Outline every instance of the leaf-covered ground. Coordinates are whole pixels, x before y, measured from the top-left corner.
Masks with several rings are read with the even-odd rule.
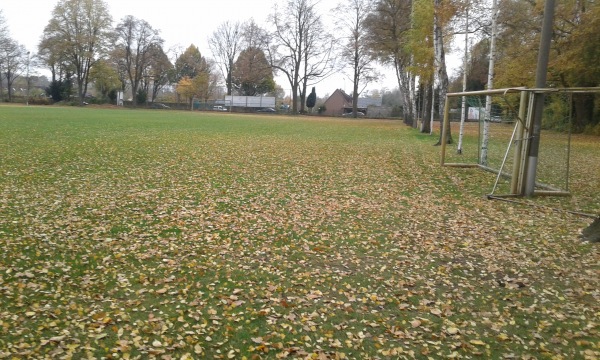
[[[0,115],[0,358],[159,358],[163,359],[210,358],[262,359],[273,358],[343,359],[426,358],[511,358],[594,359],[600,357],[598,317],[600,253],[597,244],[580,243],[577,235],[591,220],[551,210],[486,200],[494,176],[479,170],[440,168],[435,140],[392,121],[284,118],[118,110],[3,107]],[[600,142],[583,138],[580,152],[588,154],[580,173],[591,177],[577,180],[573,197],[562,202],[580,209],[598,209]]]

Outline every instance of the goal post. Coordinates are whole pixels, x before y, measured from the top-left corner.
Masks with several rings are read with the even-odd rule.
[[[533,175],[535,179],[534,196],[570,196],[569,183],[570,139],[574,119],[573,110],[574,106],[573,99],[574,94],[584,94],[600,97],[600,88],[555,88],[533,89],[520,87],[500,89],[453,93],[447,94],[446,103],[443,115],[440,165],[448,167],[476,167],[496,174],[496,180],[489,196],[502,197],[524,196],[529,195],[526,188]],[[476,114],[467,127],[470,128],[470,139],[466,142],[466,149],[457,149],[456,154],[450,153],[446,139],[448,130],[452,124],[450,120],[451,104],[463,96],[471,108],[470,113]],[[533,127],[534,100],[538,94],[544,94],[547,99],[543,108],[544,121],[561,131],[546,131],[537,139],[546,138],[540,151],[540,167],[536,167],[532,173],[528,155],[535,134]],[[482,106],[484,96],[493,96],[492,112]],[[503,193],[500,195],[494,194],[497,190]],[[487,147],[482,151],[483,146]]]

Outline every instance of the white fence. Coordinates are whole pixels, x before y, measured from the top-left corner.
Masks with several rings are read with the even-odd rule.
[[[267,97],[259,96],[261,97],[253,96],[237,96],[225,95],[225,102],[229,104],[234,107],[262,108],[271,107],[275,108],[275,97]]]

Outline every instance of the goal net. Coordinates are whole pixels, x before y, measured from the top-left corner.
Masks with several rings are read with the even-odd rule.
[[[447,100],[452,111],[446,110],[445,122],[451,129],[454,143],[445,147],[442,151],[442,164],[449,166],[479,167],[495,174],[494,182],[490,189],[489,195],[521,195],[520,190],[522,186],[528,141],[532,137],[531,121],[533,92],[544,92],[545,96],[535,188],[539,194],[567,195],[570,190],[570,174],[571,148],[570,143],[572,128],[579,126],[574,111],[581,96],[592,97],[597,105],[600,100],[600,89],[528,89],[521,88],[448,94]],[[450,120],[452,114],[462,113],[466,121],[461,123],[459,115]]]

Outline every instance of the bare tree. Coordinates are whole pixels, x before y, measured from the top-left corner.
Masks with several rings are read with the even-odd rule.
[[[4,71],[3,70],[5,59],[4,50],[8,44],[10,39],[7,25],[1,9],[0,10],[0,98],[4,97],[3,96],[2,83],[3,75]]]
[[[129,15],[124,18],[116,28],[117,38],[117,48],[120,48],[125,68],[131,87],[133,98],[133,105],[137,106],[137,99],[136,95],[143,78],[148,75],[146,71],[149,69],[153,56],[153,50],[156,46],[161,47],[164,41],[159,35],[159,31],[152,28],[150,24],[144,20]]]
[[[25,72],[29,62],[29,54],[23,45],[18,44],[17,42],[9,38],[0,49],[0,56],[3,60],[2,70],[6,81],[8,92],[8,102],[12,101],[14,81]]]
[[[276,7],[269,20],[274,24],[274,29],[267,40],[266,49],[270,64],[275,69],[282,72],[286,76],[292,90],[292,112],[298,113],[299,94],[301,102],[301,109],[304,109],[304,99],[307,87],[316,83],[331,74],[334,70],[333,43],[332,38],[326,33],[316,7],[317,2],[313,0],[288,0],[282,10]]]
[[[227,94],[231,95],[233,90],[232,83],[232,71],[234,63],[241,49],[241,45],[243,40],[243,25],[239,22],[233,22],[226,21],[220,25],[208,40],[210,49],[220,68],[226,82]]]
[[[61,54],[65,61],[73,68],[77,80],[79,101],[83,104],[89,81],[89,72],[94,63],[106,54],[112,37],[112,19],[109,13],[107,4],[102,0],[59,0],[52,13],[52,17],[44,30],[43,39],[56,45],[51,51]]]
[[[373,4],[372,0],[352,0],[338,4],[335,13],[339,15],[337,23],[339,28],[343,31],[343,42],[341,49],[341,57],[344,64],[351,69],[351,79],[353,82],[353,116],[357,117],[358,96],[365,88],[370,83],[374,81],[378,78],[378,74],[373,65],[375,58],[373,51],[366,39],[368,35],[366,23],[367,19],[373,8]]]

